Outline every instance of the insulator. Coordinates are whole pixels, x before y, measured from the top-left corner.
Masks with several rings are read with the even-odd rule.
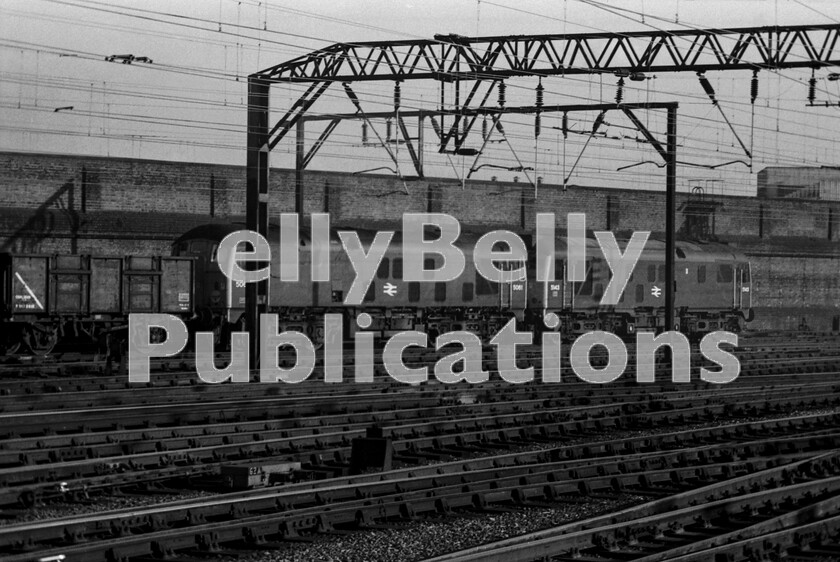
[[[367,143],[368,141],[368,127],[367,122],[362,122],[362,143]]]
[[[504,82],[500,82],[498,88],[498,103],[499,107],[505,107],[505,99],[506,85]]]
[[[536,107],[541,108],[543,107],[544,95],[544,88],[540,81],[536,89]]]
[[[758,94],[758,79],[757,75],[758,71],[754,71],[751,81],[751,90],[750,94],[751,98],[751,104],[753,104],[757,98]]]
[[[564,139],[568,137],[568,120],[567,113],[563,112],[562,123],[562,131]]]
[[[541,116],[538,112],[535,116],[535,126],[534,124],[535,130],[534,135],[536,139],[540,136],[541,128]]]
[[[812,74],[812,76],[809,80],[808,100],[812,105],[815,100],[816,79]]]
[[[601,125],[603,122],[605,117],[605,113],[602,111],[596,118],[593,124],[592,133],[594,134]]]
[[[711,100],[713,104],[718,104],[715,96],[715,92],[711,84],[707,78],[702,74],[698,73],[698,77],[701,85]]]
[[[485,117],[482,121],[482,139],[486,140],[488,136],[488,131],[487,120]]]
[[[615,95],[616,104],[620,104],[622,103],[623,95],[624,79],[623,77],[619,79],[617,86],[616,97]]]
[[[386,121],[386,138],[389,142],[390,141],[392,136],[392,123],[390,119],[389,119],[387,120]]]
[[[400,109],[401,99],[401,87],[400,82],[396,82],[394,86],[394,108],[396,112]]]

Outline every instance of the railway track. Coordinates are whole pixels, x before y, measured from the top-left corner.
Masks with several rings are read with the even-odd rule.
[[[298,385],[203,385],[190,370],[173,370],[171,362],[145,385],[127,385],[119,375],[60,374],[0,381],[0,506],[30,506],[55,500],[88,502],[90,497],[122,490],[135,493],[161,486],[188,486],[230,464],[252,465],[300,461],[300,483],[137,508],[0,526],[0,552],[13,553],[10,560],[32,560],[61,555],[80,560],[139,560],[215,556],[229,549],[284,548],[302,536],[391,525],[424,518],[584,503],[600,497],[646,498],[666,530],[682,521],[667,518],[667,500],[720,485],[721,500],[755,493],[783,482],[786,487],[831,479],[831,495],[818,496],[815,510],[829,515],[840,464],[840,385],[836,382],[840,360],[836,342],[792,341],[783,347],[767,342],[739,349],[743,374],[730,385],[672,384],[666,363],[658,362],[656,384],[623,380],[600,388],[581,382],[564,368],[563,383],[444,385],[433,382],[415,387],[401,386],[380,372],[374,383],[325,385],[315,380]],[[709,516],[706,535],[691,530],[692,541],[657,541],[658,533],[638,547],[644,524],[631,540],[619,534],[591,535],[589,546],[537,556],[561,560],[662,560],[666,550],[688,558],[720,547],[720,560],[739,559],[718,537],[744,530],[716,523],[732,506],[721,504],[716,512],[692,512],[695,519]],[[349,476],[351,442],[373,426],[392,440],[396,470]],[[452,555],[504,561],[510,548],[527,560],[529,549],[515,541]],[[423,365],[438,360],[437,352],[407,353],[405,362]],[[538,351],[526,350],[523,361],[538,365]],[[807,547],[780,539],[775,550]],[[485,353],[484,368],[494,373],[493,353]],[[551,542],[550,530],[526,540]],[[744,529],[787,514],[774,512]],[[594,521],[574,533],[610,525]],[[813,505],[799,502],[796,510],[812,509]],[[594,353],[593,366],[605,358]],[[788,412],[816,412],[792,417]]]
[[[407,408],[357,412],[296,418],[292,420],[246,421],[227,423],[180,425],[173,427],[147,427],[135,429],[114,429],[109,431],[71,433],[13,438],[5,440],[0,449],[0,468],[51,463],[78,458],[94,459],[148,451],[167,451],[202,445],[231,445],[253,441],[262,441],[275,437],[292,439],[302,437],[324,435],[331,431],[358,432],[374,424],[395,425],[421,419],[428,423],[473,425],[477,427],[488,423],[487,416],[494,415],[498,427],[507,425],[503,416],[521,416],[523,412],[538,411],[542,417],[587,419],[591,417],[631,413],[634,407],[640,409],[652,398],[668,402],[671,408],[686,398],[715,398],[716,390],[698,388],[690,390],[672,390],[658,389],[654,395],[637,388],[606,392],[594,399],[580,400],[572,395],[567,402],[552,395],[551,389],[540,389],[509,396],[506,401],[432,405],[419,409]],[[823,375],[802,375],[800,379],[773,385],[773,391],[801,390],[803,384],[833,387],[834,373]],[[748,386],[732,388],[732,399],[743,393],[753,393],[766,381],[757,379]],[[420,434],[422,427],[413,427],[408,435]],[[448,431],[446,427],[438,426],[437,430]],[[588,406],[580,405],[587,402],[596,404]]]
[[[731,481],[725,481],[637,506],[606,516],[601,516],[430,559],[426,562],[524,561],[541,560],[669,562],[756,560],[836,560],[837,521],[840,517],[840,483],[835,465],[837,452],[816,456],[794,467],[787,465],[766,470]]]
[[[146,556],[170,556],[195,549],[211,553],[225,545],[246,544],[267,547],[273,542],[294,539],[304,532],[329,532],[337,528],[359,528],[395,520],[462,511],[481,511],[555,502],[566,502],[596,494],[630,490],[655,499],[703,486],[707,498],[712,481],[723,486],[717,495],[738,493],[739,489],[804,479],[812,483],[823,476],[840,474],[840,459],[836,450],[840,434],[838,414],[780,419],[773,422],[732,424],[704,431],[672,432],[647,445],[651,450],[639,451],[646,438],[640,437],[601,443],[589,448],[563,447],[531,454],[507,454],[452,463],[341,478],[176,503],[145,509],[135,509],[0,528],[0,549],[14,553],[8,561],[63,555],[71,559],[98,560],[125,560]],[[840,476],[824,480],[840,491]],[[672,450],[661,450],[661,443],[681,444]]]
[[[192,371],[157,374],[149,384],[130,384],[122,377],[76,377],[40,379],[33,381],[0,381],[0,412],[8,413],[33,410],[87,408],[111,405],[122,406],[183,402],[201,392],[203,401],[221,395],[242,400],[282,394],[299,396],[302,391],[312,394],[347,393],[347,386],[338,384],[266,385],[239,384],[231,386],[202,384]],[[758,375],[789,374],[827,370],[840,363],[840,350],[810,348],[784,351],[746,350],[740,352],[742,363],[742,378]],[[403,390],[407,388],[386,376],[378,365],[379,375],[375,391]],[[406,362],[411,365],[422,365],[437,359],[437,355],[421,354]],[[577,379],[567,366],[562,373],[566,385],[571,387]],[[492,353],[485,353],[485,368],[492,372],[495,368]],[[632,364],[624,381],[632,380],[633,368]],[[532,353],[523,360],[536,361]],[[365,385],[353,385],[355,389],[366,388]],[[313,383],[321,375],[315,373]],[[3,396],[15,397],[5,400]],[[659,369],[664,366],[660,360]]]
[[[292,419],[276,420],[279,405],[288,400],[300,407],[302,397],[260,401],[262,410],[274,410],[275,420],[241,421],[248,403],[235,402],[226,406],[232,410],[228,424],[175,424],[165,427],[11,439],[0,450],[0,506],[21,503],[28,506],[42,499],[82,495],[98,490],[188,475],[208,474],[224,463],[252,461],[267,463],[273,460],[302,462],[316,477],[347,470],[351,440],[364,436],[369,425],[380,425],[384,435],[393,439],[395,459],[406,462],[438,459],[456,454],[476,454],[489,449],[507,447],[512,442],[531,443],[551,442],[582,434],[601,434],[630,427],[643,428],[662,423],[682,424],[755,413],[769,414],[796,408],[831,407],[840,403],[833,373],[803,376],[803,383],[765,386],[761,377],[721,394],[718,388],[667,391],[647,385],[612,390],[580,402],[572,392],[568,404],[557,398],[556,387],[549,385],[534,388],[518,387],[501,402],[454,403],[451,390],[395,395],[364,393],[345,398],[347,413],[302,417],[299,410],[291,409]],[[147,408],[100,411],[111,425],[127,412],[147,415]],[[75,416],[76,412],[51,412],[52,427],[60,427],[62,413]],[[89,425],[97,418],[97,411],[80,411]],[[171,416],[170,404],[154,407]],[[13,418],[44,417],[40,414],[9,415]],[[201,410],[198,403],[181,406]],[[218,413],[220,403],[208,403]],[[311,397],[320,404],[324,397]],[[354,410],[354,401],[363,407]],[[441,398],[450,393],[450,401]]]

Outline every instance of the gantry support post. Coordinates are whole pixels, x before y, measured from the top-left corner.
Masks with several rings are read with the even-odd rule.
[[[306,165],[305,148],[305,130],[304,126],[305,122],[299,119],[296,126],[296,147],[295,170],[295,212],[299,217],[303,217],[304,195],[304,169]]]
[[[418,118],[417,152],[417,166],[418,176],[422,178],[424,177],[424,118],[421,114]]]
[[[675,249],[676,197],[676,187],[677,141],[676,137],[677,115],[677,104],[673,104],[667,108],[666,148],[667,154],[666,167],[666,284],[664,293],[665,297],[665,330],[669,331],[674,329],[675,297]]]
[[[268,240],[268,191],[269,169],[269,83],[254,76],[249,76],[248,83],[247,142],[246,179],[246,229],[259,233]],[[250,347],[251,367],[256,368],[259,363],[260,337],[259,330],[259,315],[267,311],[269,286],[267,281],[246,284],[246,325],[250,335]],[[260,264],[252,261],[249,266],[255,270]]]

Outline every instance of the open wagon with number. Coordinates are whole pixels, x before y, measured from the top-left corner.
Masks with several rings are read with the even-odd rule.
[[[104,335],[125,327],[129,313],[167,313],[184,317],[192,316],[194,296],[194,260],[190,258],[152,256],[32,255],[0,254],[0,289],[2,297],[0,308],[0,352],[11,353],[22,351],[37,354],[47,354],[61,341],[98,342]]]

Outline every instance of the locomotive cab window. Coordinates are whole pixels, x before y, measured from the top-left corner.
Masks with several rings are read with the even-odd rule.
[[[394,258],[392,265],[392,275],[394,279],[398,280],[402,280],[403,270],[403,262],[402,258]]]
[[[378,279],[387,279],[389,276],[390,261],[389,258],[383,258],[378,267],[376,275]]]
[[[723,264],[718,267],[717,278],[717,283],[728,283],[732,282],[733,278],[733,269],[731,265],[727,264]]]
[[[746,283],[750,281],[750,270],[748,265],[743,265],[741,270],[742,272],[742,281]]]
[[[418,302],[420,299],[420,282],[408,282],[408,298],[409,302]]]
[[[446,299],[446,288],[447,290],[446,282],[436,282],[434,292],[434,300],[437,302],[444,302]]]
[[[471,302],[474,297],[474,284],[471,282],[465,282],[462,286],[462,300],[465,302]]]
[[[176,251],[175,255],[178,256],[182,256],[186,254],[189,250],[189,243],[187,242],[180,242],[176,247]]]
[[[648,282],[655,282],[656,280],[656,265],[652,264],[648,266],[647,270]]]
[[[706,279],[706,265],[702,265],[697,267],[697,282],[700,284],[705,283]]]

